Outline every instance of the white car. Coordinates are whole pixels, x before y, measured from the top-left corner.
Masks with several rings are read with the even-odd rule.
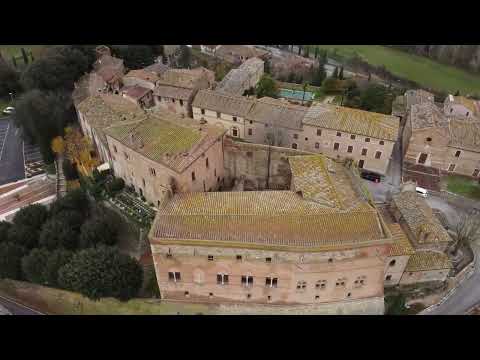
[[[15,108],[13,107],[7,107],[3,110],[3,114],[4,114],[8,115],[13,113],[15,112]]]
[[[428,194],[428,191],[425,189],[420,187],[416,187],[416,193],[421,196],[426,198]]]

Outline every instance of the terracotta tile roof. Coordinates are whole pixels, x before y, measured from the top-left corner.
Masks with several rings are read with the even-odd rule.
[[[381,228],[376,211],[372,208],[355,211],[335,211],[314,202],[308,201],[291,191],[264,191],[260,192],[220,192],[176,194],[158,213],[150,234],[152,243],[195,243],[201,245],[210,245],[255,248],[273,248],[285,250],[303,249],[307,248],[311,251],[319,251],[352,248],[389,242]]]
[[[99,75],[94,72],[82,76],[75,85],[75,89],[72,93],[72,98],[76,106],[77,105],[90,96],[95,95],[100,93],[99,89],[104,89],[107,83]]]
[[[160,78],[154,72],[148,71],[145,69],[139,69],[137,70],[132,70],[127,73],[124,77],[130,77],[137,78],[142,80],[147,81],[153,84],[157,83],[155,82]]]
[[[439,128],[444,128],[448,127],[448,119],[438,107],[434,103],[426,102],[424,103],[416,104],[411,107],[409,115],[409,120],[411,121],[412,129]]]
[[[100,95],[91,96],[77,105],[77,109],[83,114],[90,126],[96,130],[103,144],[107,145],[106,137],[103,131],[106,128],[116,123],[124,121],[127,122],[138,121],[145,118],[145,113],[137,106],[130,101],[118,95],[106,94],[98,94]]]
[[[159,111],[152,113],[148,113],[141,121],[122,124],[118,123],[104,130],[107,135],[119,141],[126,146],[154,161],[163,164],[168,167],[179,173],[183,171],[189,166],[209,148],[217,141],[221,138],[225,131],[224,129],[214,126],[200,125],[195,121],[181,117],[173,113],[166,111]]]
[[[389,256],[413,255],[415,251],[407,236],[398,223],[389,223],[388,226],[393,237],[394,243],[390,249]]]
[[[343,165],[321,155],[289,156],[289,161],[292,174],[292,179],[295,192],[301,191],[302,195],[305,199],[311,200],[328,207],[342,209],[351,209],[360,206],[362,199],[358,196],[353,188],[351,179],[347,174],[346,169]]]
[[[394,204],[400,212],[405,222],[418,243],[429,243],[448,242],[452,241],[451,237],[441,224],[424,198],[420,197],[413,191],[404,191],[394,195],[392,200]],[[425,239],[425,237],[421,234],[432,234]]]
[[[235,116],[245,117],[255,102],[244,97],[226,94],[210,90],[200,90],[195,97],[192,106],[228,114]]]
[[[160,62],[157,62],[153,64],[144,68],[143,70],[148,71],[154,73],[158,76],[160,76],[169,69],[169,66],[164,64]]]
[[[452,264],[450,260],[446,254],[441,252],[433,251],[418,251],[410,257],[406,267],[404,271],[411,272],[422,271],[450,269],[452,268]]]
[[[407,112],[411,106],[417,104],[428,102],[433,104],[434,102],[434,95],[431,93],[421,89],[416,90],[412,89],[411,90],[407,90],[405,93],[405,101],[407,108]]]
[[[475,122],[467,120],[461,119],[456,119],[452,118],[449,123],[449,127],[450,139],[449,146],[476,152],[480,152],[480,122]]]
[[[224,246],[254,248],[273,248],[283,250],[309,249],[309,251],[320,251],[344,249],[380,244],[393,243],[389,232],[385,228],[375,208],[364,202],[347,209],[342,202],[348,201],[342,197],[348,194],[339,188],[350,186],[337,180],[337,176],[341,177],[340,170],[333,175],[326,175],[325,160],[322,155],[304,156],[303,164],[310,163],[311,167],[303,173],[299,173],[302,163],[289,158],[295,168],[294,172],[301,180],[312,175],[320,184],[316,187],[311,183],[297,182],[310,197],[291,191],[216,192],[177,194],[159,210],[150,234],[151,243],[184,243],[212,246]],[[319,166],[317,172],[324,175],[314,174],[315,165]],[[307,191],[315,187],[314,193]]]
[[[151,89],[143,87],[138,85],[133,85],[135,86],[127,86],[120,89],[120,92],[132,98],[137,100],[143,98],[147,93],[152,91]]]
[[[174,86],[162,85],[156,85],[155,89],[154,90],[154,95],[164,97],[177,99],[184,100],[188,100],[191,96],[193,94],[194,90],[189,88],[183,88]]]
[[[216,91],[220,92],[239,96],[243,95],[244,91],[249,87],[250,74],[240,69],[233,69],[227,73],[227,74],[217,86]]]
[[[198,84],[199,80],[204,77],[203,73],[198,71],[186,69],[169,69],[163,73],[158,81],[158,84],[179,87],[184,88],[191,89],[195,88]]]
[[[280,127],[295,129],[302,129],[302,120],[307,111],[306,107],[291,104],[278,99],[269,98],[268,96],[260,99],[256,100],[254,104],[247,115],[247,119],[253,121]]]
[[[253,57],[258,57],[265,56],[269,52],[262,50],[249,46],[243,45],[220,45],[215,54],[220,57],[233,58],[241,56],[250,58]]]
[[[399,120],[396,116],[387,115],[328,104],[316,104],[309,108],[302,123],[322,128],[325,128],[381,139],[396,141],[398,137],[399,125]]]

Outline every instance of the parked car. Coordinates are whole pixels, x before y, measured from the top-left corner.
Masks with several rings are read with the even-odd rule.
[[[428,194],[428,191],[425,189],[420,187],[416,187],[416,193],[421,196],[426,198]]]
[[[15,108],[13,107],[7,107],[3,110],[3,114],[7,115],[11,114],[15,112]]]
[[[372,172],[366,171],[362,171],[360,175],[361,177],[361,178],[372,181],[378,183],[381,181],[381,175]]]

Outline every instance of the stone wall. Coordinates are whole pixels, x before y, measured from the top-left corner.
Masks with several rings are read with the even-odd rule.
[[[291,177],[290,167],[288,161],[289,156],[307,155],[311,153],[290,149],[274,147],[270,147],[265,145],[253,144],[235,141],[226,137],[224,141],[224,155],[225,177],[226,184],[231,183],[236,179],[240,178],[244,178],[244,189],[247,191],[251,190],[278,189],[286,190],[290,189]],[[270,171],[268,171],[269,155],[270,151]],[[269,179],[267,188],[267,181],[268,173],[270,173]]]

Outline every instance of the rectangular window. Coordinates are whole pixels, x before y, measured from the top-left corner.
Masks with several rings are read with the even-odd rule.
[[[349,137],[354,140],[356,137],[357,136],[353,134]]]
[[[242,256],[240,255],[236,255],[236,259],[237,261],[241,261],[242,260]]]
[[[298,139],[298,134],[293,134],[293,138],[295,139]]]
[[[204,115],[205,115],[205,109],[201,109],[201,114]]]
[[[251,135],[249,136],[253,135],[253,130],[252,129],[248,129],[248,135]]]
[[[225,285],[229,283],[229,275],[227,274],[217,274],[217,284],[220,285]]]
[[[150,173],[152,176],[156,176],[156,172],[154,168],[150,168]]]
[[[317,129],[317,136],[321,136],[322,132],[322,130],[321,129]]]
[[[480,169],[475,169],[472,175],[473,177],[477,177],[480,172]]]
[[[195,179],[195,172],[192,172],[191,177],[192,177],[192,181],[195,181],[196,177]]]
[[[457,157],[460,157],[461,153],[461,151],[456,151],[455,156],[455,157],[459,158]]]
[[[375,154],[375,158],[378,159],[382,158],[381,157],[381,154],[383,154],[379,151],[378,150]]]
[[[370,138],[365,138],[365,142],[370,142]]]
[[[179,100],[180,104],[180,106],[183,106],[183,100]]]
[[[247,276],[243,275],[242,277],[241,275],[241,282],[244,287],[251,287],[253,284],[253,277],[251,276]]]
[[[206,168],[209,168],[209,161],[207,157],[206,160]]]
[[[361,170],[364,166],[364,160],[362,159],[363,160],[359,160],[358,166]]]
[[[219,112],[216,113],[217,117],[217,118],[221,118],[221,113]]]
[[[380,141],[379,142],[380,145],[384,145],[384,141],[382,140]]]
[[[157,98],[158,102],[161,102],[162,100],[162,99],[159,95]]]
[[[347,151],[348,153],[352,153],[353,151],[353,146],[348,146]]]
[[[425,164],[426,161],[428,157],[428,154],[422,153],[421,153],[419,158],[418,161],[419,164]]]
[[[363,148],[365,149],[362,149],[361,155],[364,156],[368,155],[367,154],[367,149]]]
[[[117,149],[115,145],[113,145],[114,152],[117,153]]]
[[[270,257],[268,257],[265,259],[267,263],[271,263],[272,262],[272,258]]]
[[[337,151],[339,150],[339,145],[341,144],[337,143],[334,143],[334,150]]]
[[[319,143],[317,143],[319,142],[315,143],[315,148],[318,149],[319,149]]]
[[[237,117],[234,116],[232,117],[234,122],[238,121],[237,120]]]
[[[181,281],[181,277],[180,272],[169,272],[168,275],[169,281],[172,282],[177,282]]]
[[[175,99],[172,98],[172,103],[175,103]]]
[[[455,170],[456,165],[454,164],[450,164],[448,168],[449,173],[450,172]]]
[[[278,278],[276,278],[266,277],[266,279],[265,286],[268,287],[272,288],[275,287],[275,289],[278,285]]]
[[[127,161],[129,159],[129,155],[125,152],[124,151],[124,156]]]
[[[341,137],[341,132],[337,132],[336,135],[337,137]]]
[[[214,177],[216,177],[216,169],[214,169]]]
[[[208,255],[208,261],[213,261],[214,259],[213,255]]]

